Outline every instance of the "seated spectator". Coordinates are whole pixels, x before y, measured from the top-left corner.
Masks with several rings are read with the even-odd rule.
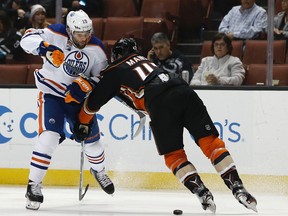
[[[220,33],[224,33],[231,39],[258,39],[265,30],[267,26],[267,13],[265,9],[255,4],[255,0],[241,0],[241,5],[233,7],[224,17],[221,22],[218,30]]]
[[[51,24],[46,21],[46,10],[43,6],[39,4],[36,4],[31,7],[30,20],[30,22],[26,29],[30,28],[39,29],[44,29],[49,25]]]
[[[21,36],[17,33],[15,28],[13,28],[11,19],[10,18],[5,11],[0,11],[0,63],[6,63],[6,59],[10,58],[8,59],[20,60],[22,54],[24,53],[20,45]]]
[[[282,11],[275,15],[274,20],[274,38],[277,39],[288,39],[288,4],[288,0],[282,0]]]
[[[176,73],[180,75],[182,75],[182,71],[187,70],[189,73],[189,82],[190,82],[192,78],[194,73],[192,65],[188,59],[181,53],[177,50],[171,50],[170,42],[167,35],[164,33],[160,32],[154,34],[151,39],[152,48],[149,52],[148,50],[148,54],[147,58],[158,66],[166,71]]]
[[[27,25],[29,17],[29,13],[26,12],[29,10],[26,5],[26,1],[24,0],[10,0],[3,4],[3,8],[10,18],[10,19],[12,22],[13,27],[19,32],[21,32],[21,28],[22,29]]]
[[[219,33],[214,36],[212,42],[211,49],[214,56],[208,56],[202,59],[201,63],[195,73],[190,85],[227,85],[240,86],[244,79],[245,74],[245,70],[241,61],[238,57],[231,56],[232,51],[233,49],[231,40],[228,36],[223,33]]]

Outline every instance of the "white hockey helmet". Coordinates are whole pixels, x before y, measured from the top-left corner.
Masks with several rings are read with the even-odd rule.
[[[69,36],[70,41],[74,44],[74,46],[78,47],[79,49],[83,49],[86,45],[93,32],[92,21],[89,17],[83,10],[78,10],[80,11],[70,11],[67,16],[66,21],[66,30]],[[78,42],[80,41],[76,39],[76,34],[79,35],[79,33],[81,34],[85,33],[86,41],[84,45],[83,42]]]
[[[87,32],[91,35],[93,32],[93,28],[92,21],[86,13],[82,10],[77,10],[79,11],[70,11],[67,16],[66,20],[67,32],[69,36],[73,43],[73,34],[76,32]]]

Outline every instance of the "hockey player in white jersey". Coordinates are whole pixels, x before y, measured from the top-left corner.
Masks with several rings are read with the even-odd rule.
[[[102,42],[92,34],[93,32],[92,21],[84,11],[81,10],[77,11],[72,11],[67,15],[66,24],[53,24],[44,29],[28,29],[21,39],[20,46],[28,53],[43,56],[43,67],[34,73],[36,85],[39,90],[38,105],[38,119],[39,125],[38,134],[38,138],[33,151],[30,165],[29,180],[26,195],[27,201],[26,208],[35,210],[39,209],[40,205],[43,201],[43,195],[41,191],[42,181],[48,169],[54,152],[57,146],[65,139],[64,128],[65,120],[69,123],[70,128],[73,134],[73,129],[77,124],[76,119],[82,103],[92,89],[101,70],[105,68],[108,64],[107,59]],[[85,141],[84,148],[85,154],[91,168],[90,171],[105,192],[109,194],[114,194],[114,186],[112,182],[105,171],[104,159],[105,161],[104,147],[100,140],[100,133],[96,117],[88,127],[90,135]],[[77,78],[79,74],[86,78],[77,83]],[[72,104],[69,100],[73,100]]]

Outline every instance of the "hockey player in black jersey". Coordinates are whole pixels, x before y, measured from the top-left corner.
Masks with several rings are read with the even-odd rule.
[[[180,77],[167,73],[148,60],[137,52],[137,45],[134,39],[130,38],[124,38],[116,42],[112,50],[112,64],[102,72],[100,80],[92,92],[86,100],[79,114],[79,122],[74,129],[75,134],[80,139],[85,139],[89,134],[91,120],[97,111],[106,103],[115,96],[121,97],[128,105],[135,109],[143,111],[149,114],[151,120],[150,125],[159,154],[164,156],[166,166],[170,169],[177,178],[194,194],[198,197],[204,210],[216,211],[216,205],[212,194],[202,181],[193,164],[189,161],[183,148],[183,131],[185,127],[194,138],[196,143],[200,148],[206,157],[210,159],[212,164],[227,186],[232,192],[236,199],[247,208],[256,211],[257,200],[246,190],[239,176],[233,160],[223,141],[218,136],[218,132],[213,123],[202,101],[191,87]]]

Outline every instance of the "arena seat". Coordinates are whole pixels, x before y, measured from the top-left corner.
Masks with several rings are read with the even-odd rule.
[[[106,0],[102,3],[104,3],[104,8],[103,17],[107,18],[108,17],[131,17],[136,16],[138,15],[135,1],[133,0]]]
[[[257,85],[261,86],[266,85],[266,70],[265,68],[266,64],[250,64],[246,71],[244,80],[243,81],[242,85]]]
[[[93,26],[94,34],[94,35],[100,39],[102,39],[103,36],[104,22],[103,18],[99,17],[94,17],[92,18],[91,18]]]
[[[288,64],[279,64],[275,65],[274,63],[273,68],[273,80],[276,82],[275,85],[282,86],[288,86]],[[278,82],[279,80],[279,84]]]
[[[265,40],[246,40],[244,52],[243,50],[243,58],[242,60],[245,65],[254,64],[266,64],[267,58],[267,41]],[[273,63],[276,64],[281,64],[285,63],[286,47],[286,41],[284,40],[275,40],[274,43],[274,52],[273,56],[274,58]]]
[[[142,39],[143,37],[143,30],[144,18],[142,17],[108,17],[104,23],[103,42],[106,45],[108,60],[110,60],[111,49],[112,47],[119,38],[124,37],[132,37]]]
[[[266,85],[267,69],[267,64],[250,64],[246,72],[245,78],[243,82],[243,85]],[[273,85],[278,86],[288,86],[288,64],[274,64],[273,67],[273,82],[272,80]]]
[[[275,14],[280,13],[278,12],[282,11],[282,0],[275,0]]]
[[[0,64],[0,84],[26,84],[27,72],[27,65],[25,64]]]
[[[143,0],[140,12],[140,16],[144,16],[144,30],[145,38],[150,38],[156,32],[162,32],[167,33],[172,42],[174,41],[174,37],[177,38],[177,28],[180,10],[180,0]]]
[[[142,17],[108,17],[106,20],[104,28],[103,36],[103,40],[117,40],[122,37],[126,35],[130,35],[138,38],[142,38],[143,36],[143,30],[144,18]]]

